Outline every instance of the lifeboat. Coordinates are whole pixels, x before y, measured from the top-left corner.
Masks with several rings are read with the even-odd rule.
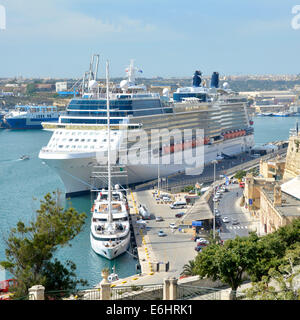
[[[205,139],[203,138],[199,138],[198,140],[197,138],[196,145],[197,146],[204,145],[205,143]],[[209,142],[209,139],[208,140]]]
[[[170,146],[165,146],[163,149],[165,154],[169,154],[170,152]]]
[[[211,140],[207,137],[205,137],[204,140],[204,144],[208,144],[210,141]]]
[[[180,151],[181,151],[183,146],[182,143],[177,143],[179,144],[175,144],[174,147],[175,152]]]
[[[192,148],[192,141],[188,141],[184,143],[184,149],[186,150]]]

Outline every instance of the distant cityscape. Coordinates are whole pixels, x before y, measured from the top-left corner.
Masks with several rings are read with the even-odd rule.
[[[65,107],[72,96],[67,94],[80,79],[72,78],[27,78],[20,76],[12,78],[0,78],[0,105],[2,108],[11,109],[17,104],[35,103],[38,104],[53,104],[59,107]],[[231,90],[248,95],[249,101],[249,106],[253,105],[257,99],[259,105],[275,105],[280,104],[288,107],[296,101],[298,101],[298,94],[300,91],[300,74],[294,75],[228,75],[220,77],[220,86],[227,82]],[[179,87],[190,86],[192,82],[192,76],[190,77],[175,77],[165,78],[161,77],[145,78],[141,77],[137,79],[137,83],[145,85],[149,91],[162,93],[164,88],[168,88],[170,92],[175,92]],[[203,76],[203,80],[205,84],[209,84],[210,76]],[[123,78],[112,78],[111,81],[118,84]],[[266,91],[263,98],[254,92],[261,92]],[[104,83],[106,79],[99,79],[100,83]],[[276,98],[279,93],[281,99]],[[65,94],[58,94],[61,92],[65,92]],[[257,112],[262,111],[258,108]],[[286,95],[285,99],[282,95]],[[266,92],[273,91],[270,93]]]

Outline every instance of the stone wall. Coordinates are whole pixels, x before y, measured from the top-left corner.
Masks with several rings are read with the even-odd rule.
[[[299,135],[297,136],[293,136],[289,138],[289,143],[286,160],[284,175],[283,179],[286,180],[293,178],[300,174],[300,137]]]

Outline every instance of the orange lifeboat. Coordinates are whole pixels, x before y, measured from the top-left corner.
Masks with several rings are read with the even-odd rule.
[[[205,137],[204,140],[204,144],[208,144],[210,141],[211,140],[207,137]]]
[[[164,153],[166,154],[170,153],[170,146],[165,146],[164,149]]]
[[[188,141],[184,143],[184,148],[185,150],[193,148],[192,147],[192,141]]]

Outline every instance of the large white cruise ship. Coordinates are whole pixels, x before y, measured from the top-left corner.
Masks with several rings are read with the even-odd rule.
[[[246,99],[225,87],[219,89],[219,82],[218,73],[214,73],[209,87],[201,86],[201,73],[196,71],[193,80],[193,86],[179,89],[170,98],[168,92],[164,92],[163,96],[148,92],[144,86],[135,84],[135,69],[132,62],[127,71],[128,79],[121,81],[120,86],[112,86],[109,90],[111,141],[112,153],[116,153],[115,160],[116,166],[111,169],[116,172],[112,177],[112,183],[124,186],[149,181],[157,178],[158,172],[158,164],[150,161],[145,161],[141,159],[149,159],[149,153],[158,160],[160,154],[160,163],[159,168],[161,178],[187,169],[186,163],[175,161],[176,154],[187,148],[184,140],[172,138],[168,140],[163,137],[159,148],[155,147],[150,133],[155,129],[182,130],[188,129],[193,130],[202,129],[204,133],[203,140],[203,163],[207,164],[216,159],[218,155],[233,155],[250,150],[254,145],[254,137],[246,106]],[[99,189],[107,187],[107,180],[104,173],[97,186],[93,185],[93,174],[97,166],[107,164],[108,136],[107,126],[106,93],[105,87],[96,81],[97,73],[90,69],[88,78],[84,77],[80,97],[74,97],[69,103],[65,114],[61,115],[57,123],[42,123],[44,129],[54,131],[48,145],[41,149],[39,157],[58,173],[64,184],[67,197],[87,192],[94,188]],[[140,162],[130,161],[122,161],[122,156],[127,155],[132,148],[137,148],[137,154],[140,158]],[[139,146],[129,138],[130,134],[140,131],[145,133],[140,140]],[[198,143],[198,139],[194,134],[189,142],[190,148],[194,148]],[[117,175],[117,171],[125,171],[125,175]],[[171,162],[163,161],[171,156]]]

